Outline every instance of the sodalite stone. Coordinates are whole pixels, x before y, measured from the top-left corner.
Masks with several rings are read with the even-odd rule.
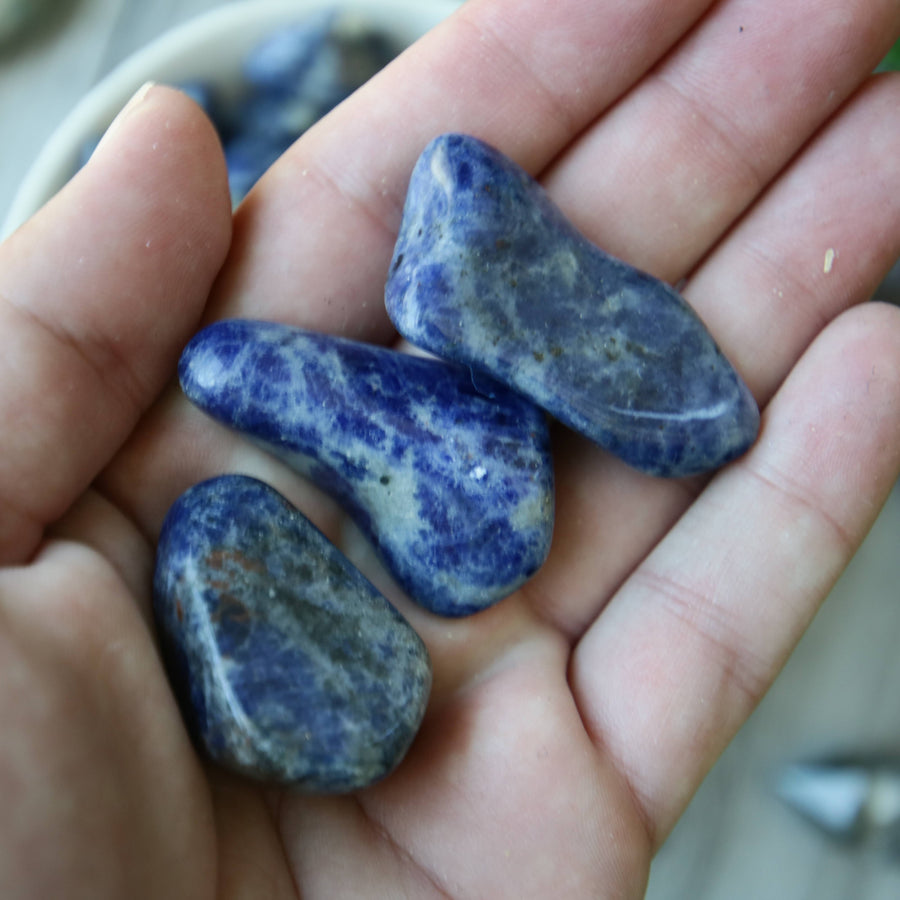
[[[397,328],[408,340],[440,356],[483,370],[529,397],[556,417],[639,469],[655,475],[683,476],[715,468],[742,454],[756,437],[760,413],[749,391],[689,305],[670,286],[615,259],[587,241],[564,217],[535,180],[496,150],[471,137],[451,134],[438,137],[427,147],[414,168],[386,289],[386,309]]]
[[[553,478],[546,415],[531,403],[489,378],[474,379],[467,369],[366,344],[271,323],[231,319],[211,325],[194,337],[183,354],[178,373],[186,395],[210,415],[247,435],[336,498],[374,544],[390,571],[415,601],[442,616],[460,616],[477,612],[507,596],[534,574],[549,553],[553,519]]]
[[[324,9],[307,16],[295,23],[279,29],[268,36],[252,49],[243,62],[242,69],[247,82],[258,87],[282,92],[291,89],[304,78],[328,40],[338,14],[335,9]]]
[[[340,12],[334,7],[306,16],[295,24],[277,30],[253,49],[244,61],[243,70],[248,90],[229,115],[214,120],[223,139],[233,203],[238,203],[268,167],[307,129],[387,64],[400,50],[388,34],[351,11]]]
[[[345,792],[363,787],[387,775],[403,758],[421,723],[431,686],[431,666],[425,646],[407,622],[311,523],[269,486],[245,476],[224,476],[196,485],[180,497],[166,517],[159,542],[154,583],[154,611],[170,676],[193,736],[215,761],[248,776],[317,792]]]

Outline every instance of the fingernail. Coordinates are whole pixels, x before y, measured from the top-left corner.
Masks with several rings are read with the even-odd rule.
[[[124,119],[137,107],[143,102],[149,92],[157,83],[153,81],[147,81],[135,92],[115,117],[105,132],[97,146],[97,149],[102,146],[107,139],[121,124]]]

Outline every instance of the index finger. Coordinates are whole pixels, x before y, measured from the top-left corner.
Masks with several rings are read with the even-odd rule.
[[[709,0],[608,0],[593,3],[582,0],[506,2],[471,0],[296,143],[258,184],[236,216],[234,245],[211,316],[262,316],[365,339],[380,339],[391,331],[381,303],[386,270],[399,225],[409,173],[421,149],[436,133],[466,131],[499,147],[535,174],[541,171],[574,137],[643,75],[693,25],[710,4]]]

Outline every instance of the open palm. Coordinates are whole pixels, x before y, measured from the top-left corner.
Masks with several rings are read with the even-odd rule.
[[[0,895],[6,897],[602,898],[643,896],[650,861],[713,762],[758,701],[875,517],[900,468],[900,311],[865,301],[900,250],[899,80],[866,78],[900,28],[900,11],[894,1],[708,0],[472,0],[296,144],[259,184],[231,224],[223,164],[212,129],[190,100],[156,87],[123,114],[90,163],[55,200],[0,248],[0,410],[4,439],[0,464],[0,746]],[[711,479],[663,482],[643,476],[561,428],[556,435],[557,521],[550,560],[522,591],[472,619],[444,622],[408,604],[363,555],[361,562],[424,636],[435,666],[435,689],[423,729],[401,767],[383,782],[354,796],[321,798],[259,788],[201,764],[188,740],[161,668],[148,615],[153,543],[168,505],[189,485],[216,472],[239,471],[265,478],[335,533],[337,512],[316,490],[188,406],[171,383],[179,350],[201,322],[227,315],[278,320],[373,341],[393,340],[381,297],[411,164],[430,138],[448,130],[485,138],[538,175],[567,214],[595,243],[682,288],[765,408],[760,438],[749,454]]]

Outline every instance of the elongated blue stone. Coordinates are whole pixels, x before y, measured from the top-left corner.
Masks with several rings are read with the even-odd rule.
[[[183,494],[170,510],[160,536],[154,582],[154,611],[170,676],[192,733],[215,761],[242,774],[266,781],[289,784],[314,792],[342,792],[361,788],[385,776],[401,761],[419,728],[430,692],[431,668],[426,648],[407,622],[311,523],[270,487],[246,476],[223,476],[197,485]]]
[[[501,153],[470,136],[449,134],[437,138],[424,150],[413,172],[386,289],[386,309],[397,328],[408,340],[442,357],[479,369],[528,396],[552,415],[646,473],[669,476],[690,475],[718,467],[743,453],[756,437],[760,416],[752,395],[691,308],[672,287],[606,254],[576,231],[533,178]]]
[[[179,372],[184,393],[211,416],[247,435],[335,497],[374,544],[396,579],[416,601],[439,615],[459,616],[477,612],[507,596],[537,571],[549,552],[553,517],[553,480],[546,415],[535,406],[491,379],[479,378],[477,385],[467,369],[366,344],[271,323],[230,319],[210,326],[194,337],[182,355]]]

